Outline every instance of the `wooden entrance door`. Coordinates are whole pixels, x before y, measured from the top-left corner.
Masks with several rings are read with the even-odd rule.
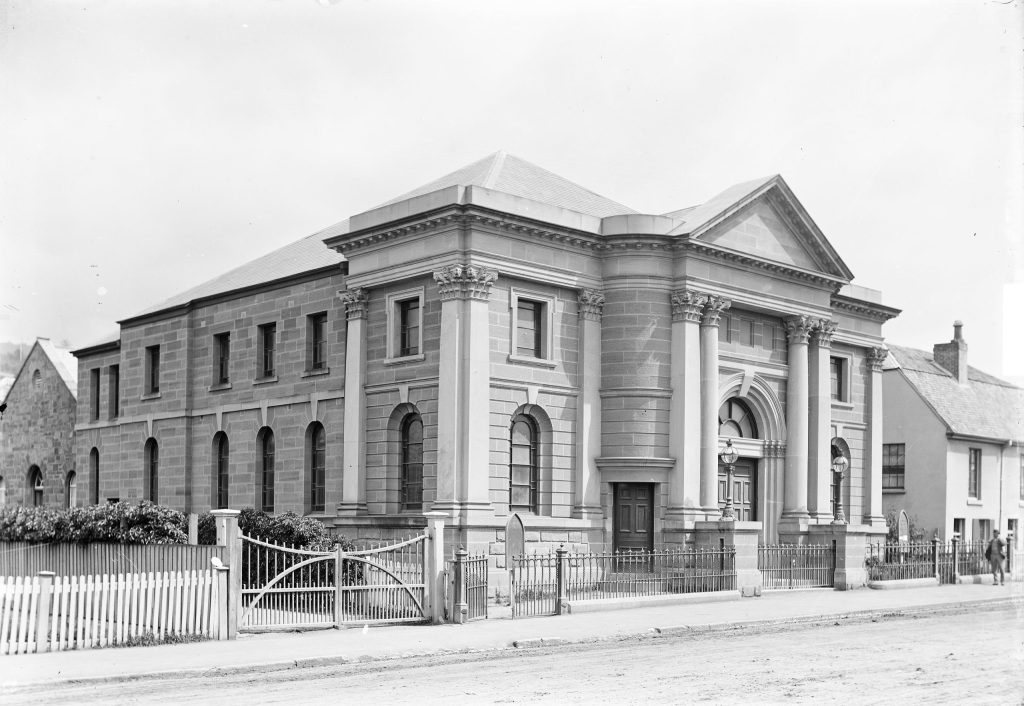
[[[735,519],[739,521],[754,521],[758,519],[757,504],[757,483],[756,462],[749,459],[739,459],[734,466],[733,485],[733,504]],[[727,469],[725,465],[719,464],[719,507],[724,508],[726,500]]]
[[[653,484],[645,483],[616,483],[614,494],[614,551],[653,551]]]

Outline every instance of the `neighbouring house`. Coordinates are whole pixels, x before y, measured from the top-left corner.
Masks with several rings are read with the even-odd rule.
[[[621,550],[687,542],[695,522],[720,517],[729,476],[718,455],[730,440],[737,452],[732,498],[738,520],[756,523],[763,541],[806,539],[811,526],[832,522],[836,488],[851,522],[883,533],[881,407],[882,324],[897,314],[877,292],[850,284],[853,275],[782,178],[774,175],[730,187],[702,204],[658,215],[640,213],[509,154],[497,153],[120,321],[119,336],[77,352],[82,382],[75,454],[87,480],[81,500],[149,498],[188,511],[245,506],[310,514],[351,537],[391,537],[424,526],[423,512],[444,511],[456,540],[494,555],[499,566],[507,521],[517,513],[534,549],[560,542]],[[847,475],[837,486],[831,463],[840,453],[850,461]]]
[[[74,446],[78,364],[69,351],[55,346],[48,338],[38,338],[22,363],[12,385],[0,402],[7,405],[0,420],[0,506],[20,504],[38,506],[64,507],[80,504]]]
[[[960,321],[955,321],[953,340],[933,346],[932,353],[891,344],[884,374],[883,491],[885,510],[905,510],[927,534],[950,539],[954,534],[967,541],[989,539],[994,529],[1012,533],[1019,544],[1020,521],[1024,511],[1024,390],[968,365],[968,349]]]

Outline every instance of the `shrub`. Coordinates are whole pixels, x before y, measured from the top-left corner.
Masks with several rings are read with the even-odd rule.
[[[140,544],[183,544],[187,542],[187,521],[185,515],[175,510],[146,501],[135,504],[124,502],[59,510],[41,507],[14,506],[0,509],[0,541],[23,541],[35,543],[62,542],[88,543],[93,542],[114,542]]]
[[[354,549],[354,545],[344,538],[331,536],[326,526],[316,518],[298,516],[293,511],[274,516],[250,507],[241,509],[239,517],[239,529],[242,534],[276,544],[320,551],[330,551],[339,543],[345,551]],[[199,536],[198,540],[200,544],[214,544],[216,540],[216,531],[214,517],[209,512],[199,516]]]

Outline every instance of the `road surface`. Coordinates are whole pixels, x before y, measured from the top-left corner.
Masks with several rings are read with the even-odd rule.
[[[134,703],[289,704],[310,703],[446,705],[461,704],[839,703],[846,704],[939,703],[1024,704],[1024,617],[1020,607],[1004,606],[961,613],[919,616],[892,615],[872,621],[836,624],[831,623],[696,634],[671,634],[580,645],[442,656],[217,677],[199,677],[94,685],[60,685],[35,693],[19,692],[2,697],[5,704]],[[545,634],[542,619],[538,619],[538,634]]]

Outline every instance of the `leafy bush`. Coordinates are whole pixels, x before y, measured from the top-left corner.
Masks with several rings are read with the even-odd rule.
[[[127,502],[74,508],[63,510],[41,507],[15,506],[0,508],[0,541],[23,541],[35,543],[64,542],[90,543],[95,542],[146,544],[187,544],[187,521],[185,515],[175,510],[146,501],[135,504]]]
[[[330,551],[339,543],[345,551],[354,549],[354,545],[344,538],[332,537],[323,523],[315,518],[299,516],[290,511],[273,517],[262,511],[249,507],[241,510],[238,520],[239,529],[242,534],[276,544],[318,551]],[[200,544],[216,544],[216,529],[213,514],[205,513],[199,516],[199,527],[198,540]]]

